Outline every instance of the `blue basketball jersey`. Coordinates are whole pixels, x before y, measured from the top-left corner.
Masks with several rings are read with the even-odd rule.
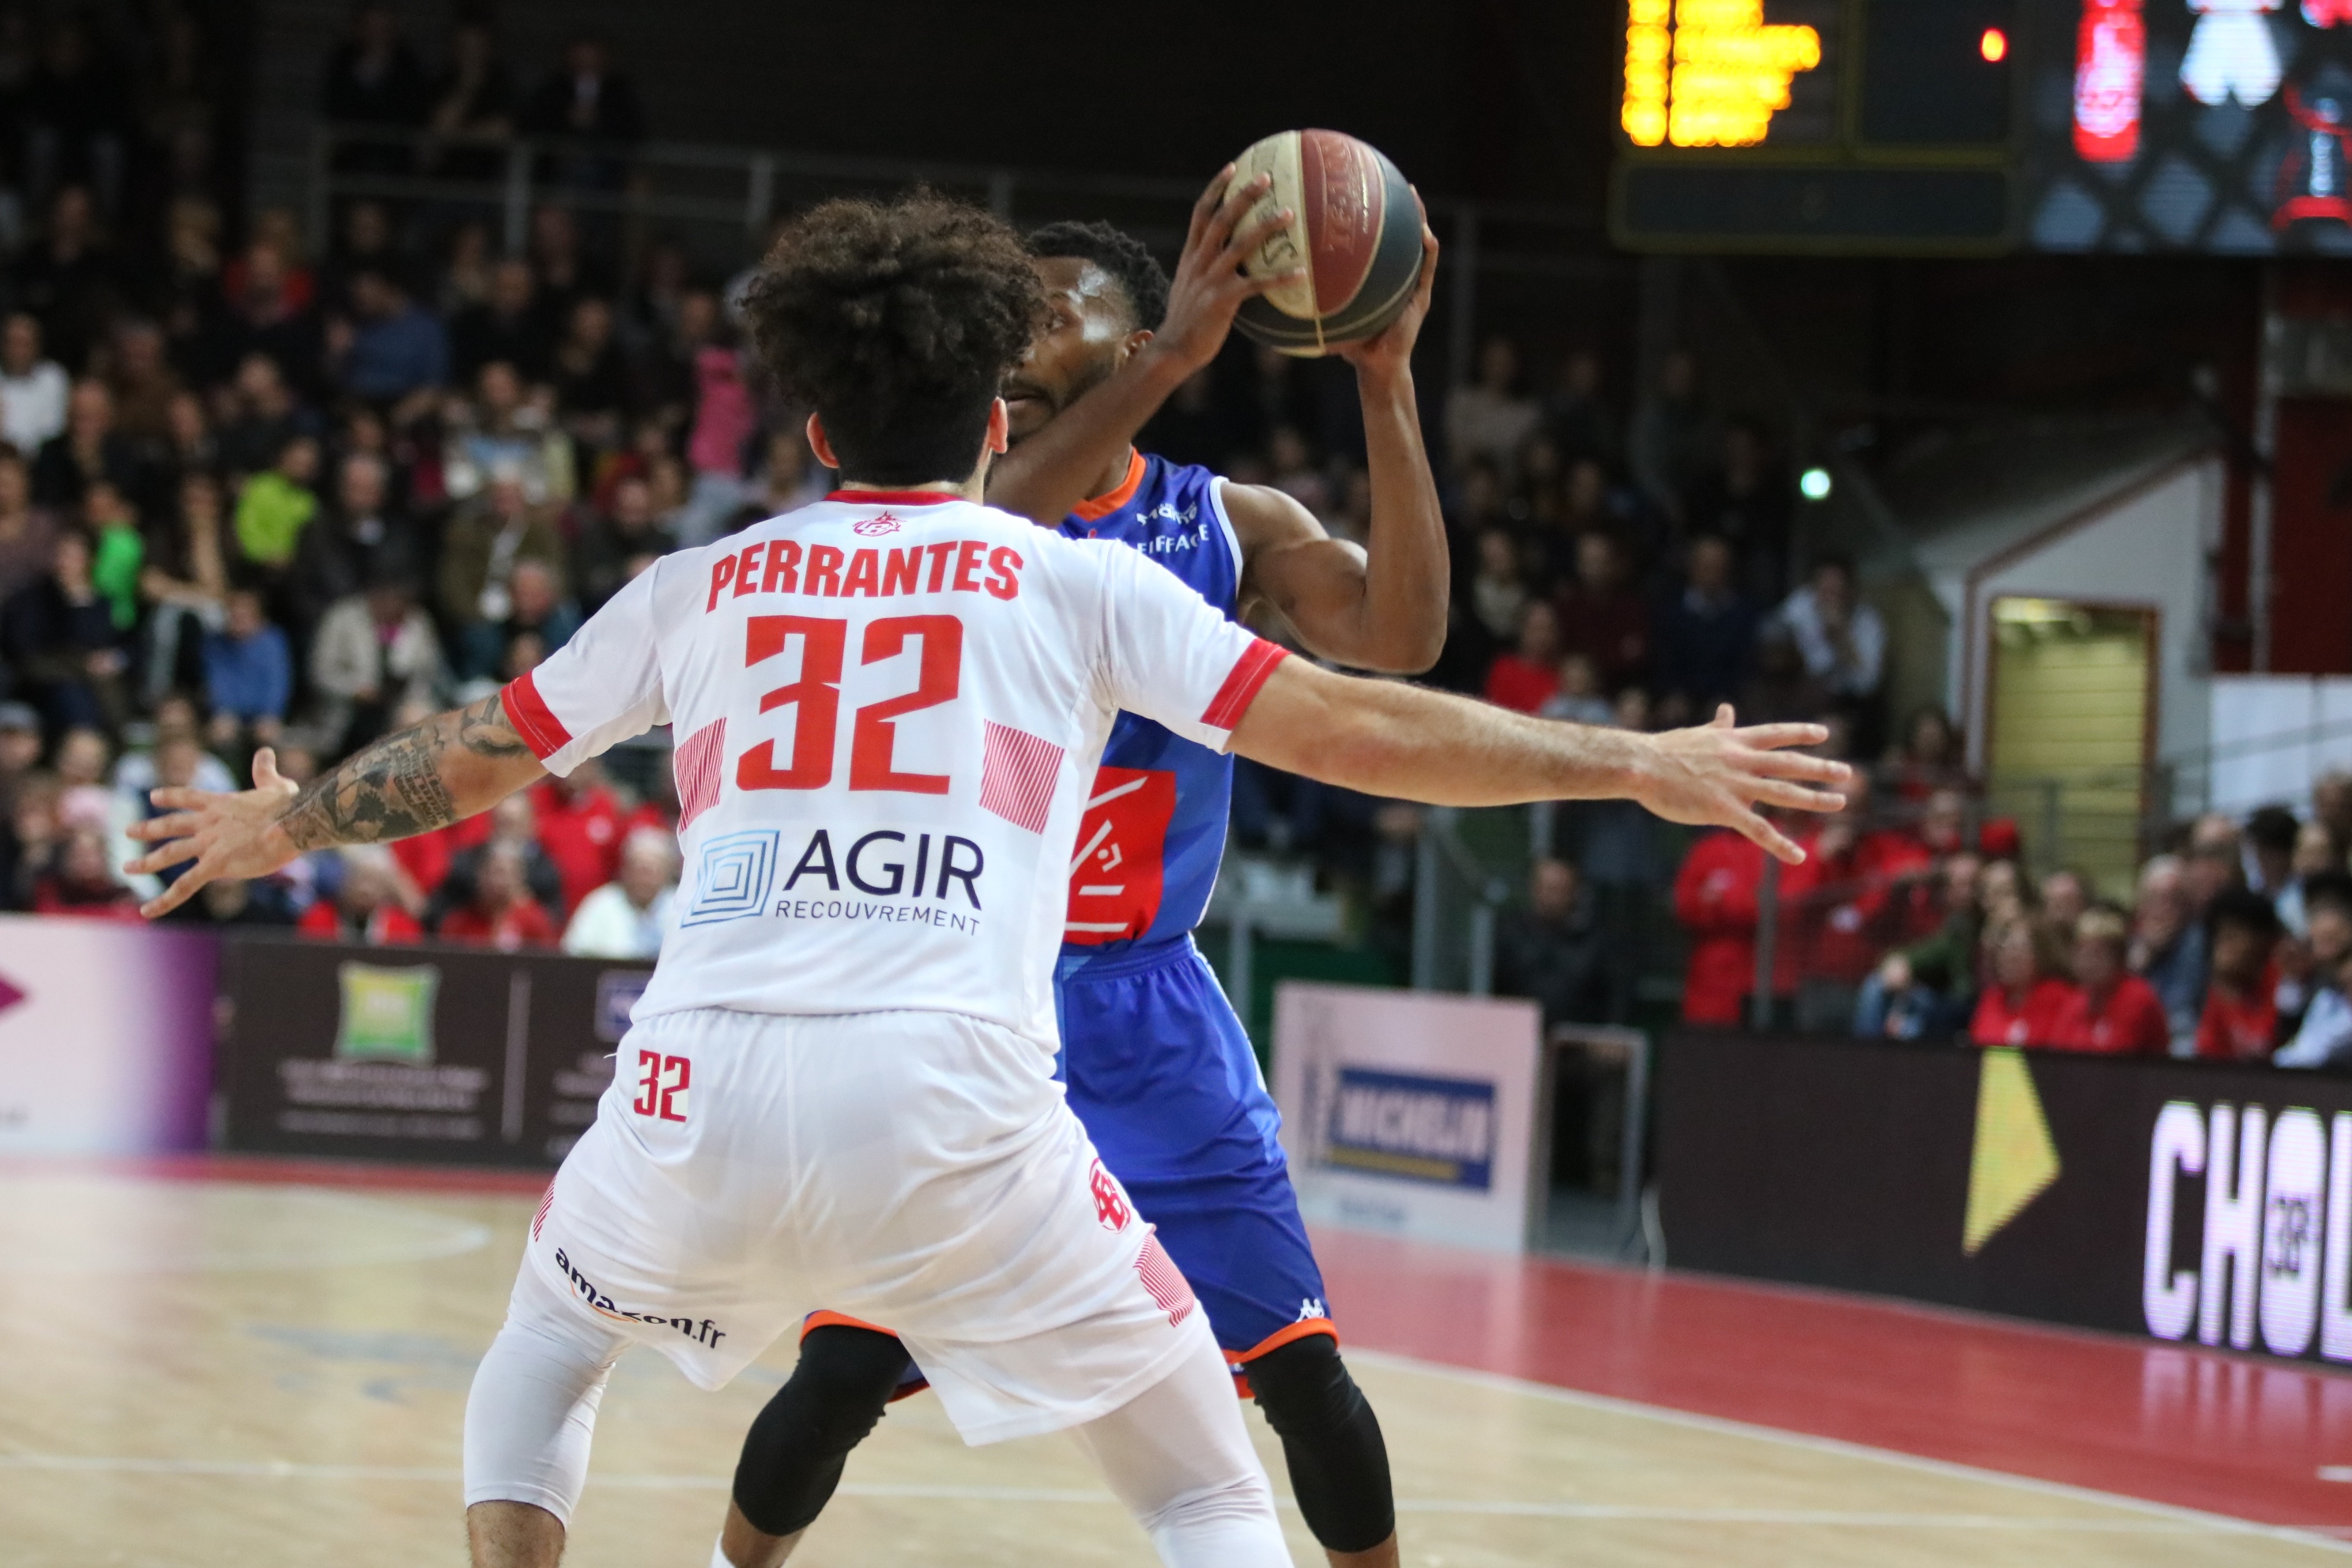
[[[1222,859],[1230,805],[1233,760],[1130,712],[1116,719],[1079,833],[1065,937],[1063,972],[1076,960],[1183,936],[1202,920]],[[1137,454],[1120,488],[1082,507],[1061,524],[1064,534],[1127,543],[1180,578],[1231,619],[1236,610],[1241,570],[1240,547],[1224,512],[1218,477],[1208,469]]]

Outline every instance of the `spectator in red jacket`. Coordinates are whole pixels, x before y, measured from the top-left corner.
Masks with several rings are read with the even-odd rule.
[[[91,825],[74,828],[57,848],[51,870],[37,880],[33,910],[37,914],[71,916],[139,923],[138,896],[115,877],[106,831]]]
[[[2210,981],[2197,1034],[2197,1056],[2210,1060],[2267,1061],[2279,1042],[2280,1020],[2277,998],[2279,973],[2273,956],[2282,931],[2281,922],[2269,899],[2240,888],[2219,894],[2210,913]]]
[[[1488,669],[1483,689],[1486,700],[1499,706],[1534,714],[1556,692],[1559,681],[1558,668],[1561,651],[1559,614],[1548,601],[1530,602],[1521,610],[1517,641],[1514,649],[1498,655]]]
[[[1743,1022],[1744,1005],[1754,991],[1760,899],[1767,858],[1762,848],[1733,831],[1717,829],[1695,841],[1676,878],[1674,899],[1675,913],[1691,936],[1682,1016],[1686,1023],[1733,1027]],[[1775,1002],[1793,997],[1803,962],[1795,917],[1810,895],[1818,873],[1811,860],[1800,867],[1780,867],[1778,895],[1780,904],[1773,981]]]
[[[1641,679],[1650,664],[1649,605],[1634,582],[1626,552],[1615,535],[1602,529],[1587,530],[1577,541],[1574,575],[1559,587],[1554,602],[1558,609],[1561,652],[1580,652],[1591,658],[1601,672],[1604,689],[1612,694]]]
[[[1859,988],[1878,965],[1889,943],[1893,890],[1896,878],[1912,868],[1913,847],[1906,837],[1868,826],[1870,775],[1857,767],[1838,788],[1846,801],[1843,813],[1825,821],[1806,846],[1813,887],[1799,906],[1792,933],[1799,945],[1801,978],[1798,992],[1798,1028],[1806,1033],[1843,1033],[1853,1020]]]
[[[375,946],[414,944],[423,938],[422,925],[401,906],[397,863],[389,848],[379,845],[345,846],[341,851],[344,879],[335,899],[316,900],[297,923],[297,933],[311,940],[335,941]]]
[[[546,907],[552,924],[554,910],[561,902],[562,880],[553,862],[539,843],[536,792],[528,789],[508,797],[488,812],[452,825],[448,842],[452,852],[439,883],[425,907],[425,921],[429,929],[439,931],[450,913],[474,901],[476,871],[488,844],[503,843],[513,845],[522,858],[526,887],[530,896]]]
[[[563,911],[567,919],[589,893],[617,878],[625,824],[624,807],[593,760],[576,768],[569,777],[551,775],[531,790],[537,812],[537,841],[560,877]]]
[[[496,838],[483,847],[475,871],[473,898],[470,903],[451,911],[442,921],[438,933],[446,941],[512,952],[527,947],[549,948],[557,945],[560,933],[544,909],[530,892],[521,847],[509,841]]]
[[[1941,927],[1945,914],[1937,868],[1944,859],[1965,850],[1965,800],[1957,791],[1942,790],[1931,794],[1910,825],[1888,829],[1890,837],[1900,846],[1899,860],[1893,844],[1886,852],[1890,875],[1897,884],[1893,894],[1896,940],[1906,942],[1925,942]]]
[[[1981,1047],[2042,1045],[2054,1040],[2074,989],[2063,977],[2063,955],[2049,929],[2025,915],[2012,915],[1992,926],[1987,938],[1992,981],[1981,992],[1969,1029],[1970,1041]]]
[[[2164,1056],[2169,1049],[2170,1026],[2162,1000],[2147,983],[2130,973],[2125,963],[2130,931],[2128,916],[2110,906],[2094,906],[2077,920],[2072,957],[2075,984],[2054,1037],[2046,1042],[2056,1048],[2093,1054]]]

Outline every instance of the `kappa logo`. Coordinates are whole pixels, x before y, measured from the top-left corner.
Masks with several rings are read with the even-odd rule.
[[[857,535],[870,537],[891,534],[899,531],[901,525],[894,514],[886,511],[872,518],[861,521],[854,525],[853,531]]]
[[[1328,1319],[1328,1314],[1325,1305],[1319,1299],[1310,1297],[1302,1299],[1302,1306],[1296,1321],[1300,1322]]]
[[[1133,1218],[1132,1209],[1118,1184],[1097,1158],[1092,1163],[1089,1183],[1098,1221],[1105,1228],[1115,1232],[1124,1230]]]

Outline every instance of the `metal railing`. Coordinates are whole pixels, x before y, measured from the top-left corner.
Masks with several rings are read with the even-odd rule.
[[[323,252],[339,200],[365,197],[494,218],[501,246],[511,254],[523,250],[533,209],[551,205],[633,226],[686,226],[700,230],[715,260],[731,266],[752,258],[775,216],[826,196],[900,189],[919,184],[982,201],[1001,216],[1028,224],[1064,217],[1102,217],[1119,222],[1162,253],[1179,247],[1202,184],[1184,180],[1025,169],[941,160],[884,159],[665,141],[619,144],[562,140],[464,140],[373,126],[323,125],[315,130],[310,150],[305,222],[310,244]],[[1425,205],[1444,245],[1445,352],[1450,376],[1466,381],[1475,352],[1479,282],[1482,275],[1584,281],[1601,275],[1631,277],[1633,263],[1608,253],[1597,226],[1588,215],[1544,205],[1425,197]],[[429,172],[454,154],[492,155],[499,172],[493,179],[347,166],[353,153],[388,153]]]
[[[1246,1027],[1254,1026],[1258,939],[1335,942],[1341,938],[1347,920],[1343,900],[1315,889],[1311,871],[1302,864],[1284,867],[1247,857],[1229,857],[1221,873],[1202,925],[1205,928],[1224,927],[1226,962],[1221,980]]]
[[[1434,806],[1424,813],[1416,847],[1412,984],[1414,989],[1456,991],[1482,996],[1494,994],[1496,922],[1500,912],[1519,894],[1537,854],[1534,808],[1523,807],[1482,811]],[[1464,939],[1459,944],[1448,939],[1455,932]]]

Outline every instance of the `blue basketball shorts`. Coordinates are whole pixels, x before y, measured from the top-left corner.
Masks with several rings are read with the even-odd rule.
[[[1114,953],[1066,952],[1056,975],[1063,1047],[1059,1068],[1073,1111],[1202,1303],[1228,1361],[1238,1364],[1309,1333],[1333,1334],[1323,1281],[1306,1234],[1277,1134],[1281,1123],[1243,1025],[1189,935]]]

